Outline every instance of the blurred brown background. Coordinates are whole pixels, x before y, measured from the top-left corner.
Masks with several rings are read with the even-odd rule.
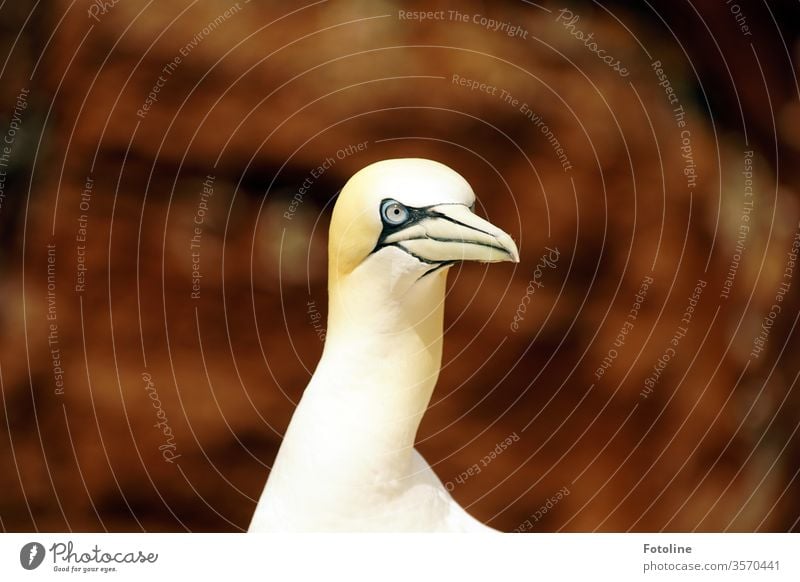
[[[447,163],[471,181],[485,215],[517,239],[523,260],[517,267],[466,265],[451,273],[444,367],[418,446],[461,503],[492,526],[508,531],[786,531],[800,528],[800,401],[797,321],[799,284],[790,255],[800,219],[798,43],[800,8],[796,1],[581,3],[333,1],[291,5],[277,2],[101,2],[44,0],[36,4],[6,3],[0,9],[0,155],[0,171],[0,375],[3,429],[0,433],[0,523],[4,530],[235,531],[246,528],[293,409],[321,353],[326,297],[326,228],[335,193],[352,173],[375,159],[427,156]],[[686,331],[649,394],[645,385],[675,335],[698,280],[706,283]],[[560,250],[556,267],[545,269],[515,332],[510,326],[546,246]],[[297,190],[328,157],[335,161],[292,206]],[[653,280],[635,321],[627,317],[643,279]],[[482,92],[453,83],[453,74],[498,88]],[[420,22],[399,11],[441,11],[442,18]],[[509,436],[514,443],[487,464],[480,461]],[[627,77],[600,59],[598,49],[625,65]],[[764,324],[769,331],[760,353],[752,354]],[[597,372],[613,348],[617,356],[601,376]],[[627,320],[624,343],[614,341]]]

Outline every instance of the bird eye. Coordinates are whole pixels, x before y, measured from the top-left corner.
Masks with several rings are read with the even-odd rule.
[[[398,202],[392,200],[388,200],[383,203],[381,210],[381,214],[384,221],[391,225],[397,225],[406,221],[409,216],[409,212],[407,208]]]

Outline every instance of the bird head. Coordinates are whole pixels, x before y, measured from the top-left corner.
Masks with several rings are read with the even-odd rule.
[[[469,184],[462,176],[443,164],[425,159],[408,158],[387,160],[374,163],[357,172],[342,189],[334,209],[330,228],[329,255],[331,276],[338,279],[361,267],[380,268],[391,277],[418,280],[434,272],[442,271],[458,261],[496,262],[503,261],[520,262],[517,247],[509,235],[474,213],[475,196]]]

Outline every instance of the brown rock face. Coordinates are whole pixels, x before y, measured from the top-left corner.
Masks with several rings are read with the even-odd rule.
[[[572,9],[507,2],[327,2],[304,6],[240,1],[79,3],[49,0],[28,15],[29,6],[4,6],[0,141],[2,175],[0,205],[0,381],[3,399],[0,456],[0,517],[5,530],[236,531],[246,528],[287,424],[322,351],[325,330],[327,225],[336,193],[352,173],[376,159],[425,156],[448,164],[466,177],[479,197],[479,212],[514,236],[522,258],[520,265],[462,265],[450,271],[443,370],[417,445],[457,500],[491,526],[507,531],[786,531],[798,528],[800,455],[797,345],[800,220],[798,201],[797,134],[787,128],[798,119],[796,8],[746,4],[748,31],[727,9],[702,1],[691,14],[667,2],[639,12],[622,3],[576,3]]]

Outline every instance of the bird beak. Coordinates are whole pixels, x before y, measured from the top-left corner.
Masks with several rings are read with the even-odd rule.
[[[456,204],[444,204],[423,209],[425,215],[408,226],[393,233],[384,239],[383,244],[392,244],[398,246],[423,261],[433,263],[446,263],[460,261],[498,262],[505,261],[519,263],[519,255],[516,245],[509,235],[492,224],[476,215],[466,205]]]

